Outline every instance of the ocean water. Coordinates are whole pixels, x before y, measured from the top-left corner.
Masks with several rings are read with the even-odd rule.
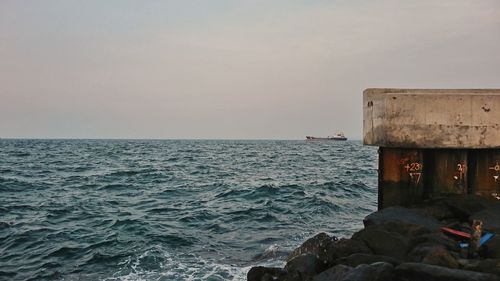
[[[340,237],[346,237],[362,227],[362,219],[376,209],[377,157],[376,148],[363,146],[359,141],[344,142],[192,140],[20,140],[0,139],[0,280],[246,280],[246,272],[255,265],[283,266],[286,255],[308,238],[321,231]]]

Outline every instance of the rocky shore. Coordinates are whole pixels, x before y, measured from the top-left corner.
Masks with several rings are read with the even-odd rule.
[[[285,268],[252,267],[247,274],[247,281],[265,281],[272,280],[295,281],[303,280],[324,281],[421,281],[449,281],[453,280],[474,281],[500,281],[500,202],[473,196],[435,199],[419,205],[408,207],[390,207],[371,214],[364,219],[364,229],[354,233],[350,239],[332,237],[322,232],[307,240],[287,257]],[[442,232],[441,227],[446,227],[470,233],[472,220],[481,220],[485,231],[497,234],[480,248],[472,257],[466,249],[459,247],[460,242],[467,242],[458,236]]]

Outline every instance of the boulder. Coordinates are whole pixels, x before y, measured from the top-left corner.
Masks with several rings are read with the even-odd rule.
[[[480,260],[478,265],[474,268],[472,270],[480,272],[495,274],[500,277],[500,259],[482,259],[484,260]]]
[[[496,274],[496,275],[500,276],[500,259],[483,259],[479,260],[461,259],[460,258],[459,263],[462,268],[466,270],[476,271],[486,273]]]
[[[269,281],[273,280],[290,281],[312,280],[317,281],[342,281],[385,280],[412,281],[416,280],[435,281],[466,281],[500,281],[500,203],[473,196],[462,198],[444,198],[412,208],[390,207],[367,216],[364,221],[365,228],[355,233],[351,239],[337,239],[324,233],[320,233],[309,239],[289,255],[284,269],[277,268],[253,267],[247,274],[248,281]],[[498,234],[481,247],[479,253],[480,259],[459,259],[468,255],[458,246],[460,238],[442,232],[440,227],[445,225],[454,229],[470,232],[470,222],[474,219],[483,220],[485,231],[491,231]]]
[[[458,268],[458,264],[455,257],[448,251],[443,247],[442,246],[438,246],[431,249],[423,259],[422,262],[423,263],[434,265],[444,266],[450,268]]]
[[[306,255],[301,255],[294,258],[287,262],[285,266],[285,271],[289,274],[294,274],[298,273],[299,276],[304,279],[308,277],[312,277],[323,271],[327,268],[326,264],[321,260],[316,257],[316,255],[310,254],[304,254]]]
[[[301,276],[301,274],[299,272],[295,271],[293,272],[287,272],[287,274],[281,278],[269,280],[261,280],[264,281],[275,281],[279,280],[280,281],[298,281],[311,280],[311,277],[309,276]]]
[[[399,265],[401,262],[400,260],[387,256],[369,254],[357,253],[351,255],[347,257],[341,258],[336,261],[337,264],[341,264],[346,265],[353,267],[355,267],[362,264],[371,264],[377,262],[385,262],[395,266]]]
[[[277,280],[281,280],[286,275],[286,271],[284,269],[278,268],[270,268],[259,266],[255,267],[252,267],[247,274],[247,281],[264,281],[270,278]]]
[[[369,265],[365,264],[360,265],[356,267],[352,270],[348,272],[342,280],[343,281],[389,281],[393,280],[393,273],[394,267],[390,264],[382,262],[378,262]]]
[[[454,214],[450,208],[442,203],[441,201],[431,202],[418,208],[419,213],[420,213],[425,216],[432,217],[440,221],[441,221],[454,218]]]
[[[487,199],[478,196],[472,195],[463,197],[447,198],[443,201],[443,205],[447,206],[453,213],[454,217],[462,221],[466,221],[470,216],[488,207],[490,204]]]
[[[428,281],[500,281],[499,277],[493,274],[470,271],[458,269],[452,269],[440,266],[418,263],[403,263],[395,268],[395,271],[397,280],[414,281],[419,281],[423,280]]]
[[[320,233],[305,241],[301,246],[297,248],[288,256],[286,260],[287,262],[298,256],[306,254],[310,254],[315,255],[319,259],[326,262],[329,259],[327,249],[327,248],[338,239],[335,237],[331,237],[325,233]]]
[[[390,221],[385,224],[380,226],[380,228],[385,230],[391,232],[397,233],[405,237],[416,237],[430,233],[431,233],[431,230],[427,227],[423,225],[408,223],[397,221]]]
[[[354,268],[352,268],[352,267],[339,264],[324,271],[317,275],[313,278],[313,281],[338,281],[342,280],[345,275]]]
[[[420,262],[428,264],[437,265],[443,266],[451,268],[459,268],[458,263],[456,259],[443,245],[430,243],[423,243],[414,247],[408,254],[408,260],[414,262]]]
[[[372,254],[372,252],[363,241],[351,239],[341,239],[329,245],[327,249],[328,263],[329,265],[333,266],[338,258],[346,257],[356,253]]]
[[[352,237],[353,240],[363,241],[374,254],[387,256],[392,257],[399,260],[403,260],[405,259],[408,246],[408,242],[406,238],[398,233],[381,230],[375,226],[370,226],[354,234]]]
[[[426,215],[417,209],[404,208],[404,207],[395,206],[380,210],[367,216],[364,220],[365,227],[376,225],[378,226],[393,225],[390,227],[398,229],[397,232],[404,235],[416,230],[421,231],[421,227],[430,232],[439,230],[440,226],[441,226],[439,221],[431,216]],[[395,229],[390,231],[396,231]],[[400,233],[405,232],[407,233]]]
[[[416,246],[423,243],[436,244],[444,246],[447,250],[452,251],[458,252],[459,250],[458,242],[440,231],[441,232],[436,232],[424,234],[414,237],[413,236],[409,243],[409,248],[412,249]]]

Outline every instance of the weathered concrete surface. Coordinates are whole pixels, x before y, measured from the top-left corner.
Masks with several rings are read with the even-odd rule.
[[[387,89],[366,89],[363,96],[364,124],[364,144],[385,147],[425,148],[500,148],[500,89]]]

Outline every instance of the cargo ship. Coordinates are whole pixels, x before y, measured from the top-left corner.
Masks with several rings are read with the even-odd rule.
[[[347,140],[347,136],[346,138],[343,133],[339,133],[337,134],[333,135],[335,136],[322,137],[306,136],[306,140],[328,140],[341,141],[345,141]]]

